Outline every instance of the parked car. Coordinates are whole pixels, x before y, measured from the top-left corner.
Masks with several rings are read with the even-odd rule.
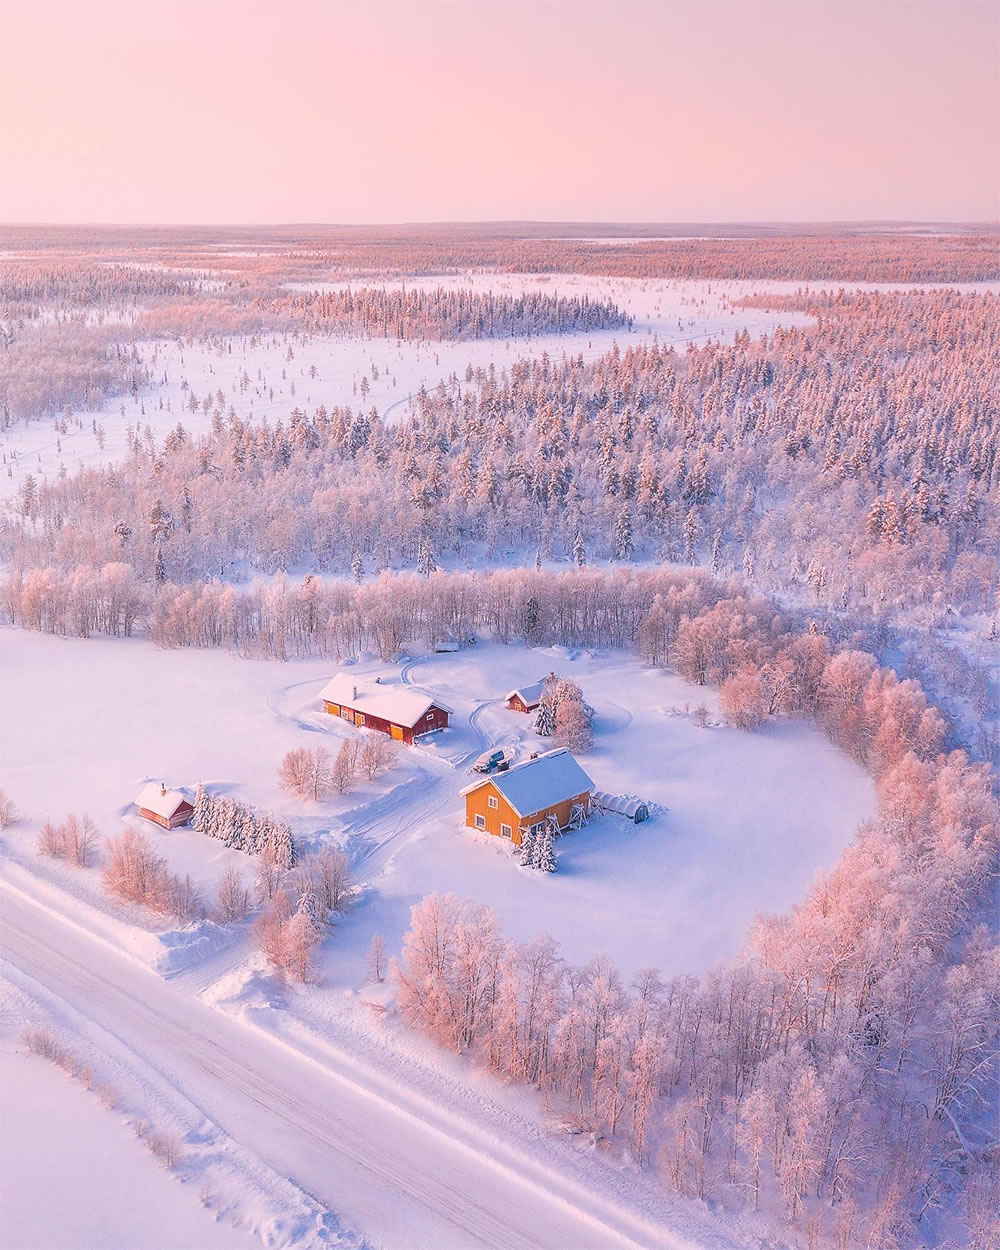
[[[441,639],[435,642],[433,650],[437,653],[452,653],[460,651],[460,644],[456,639],[449,638],[447,639]]]
[[[474,771],[480,773],[489,773],[493,771],[507,771],[514,758],[513,752],[505,748],[492,748],[479,756],[472,767]]]

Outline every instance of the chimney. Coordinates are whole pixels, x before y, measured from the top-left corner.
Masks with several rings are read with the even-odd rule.
[[[355,684],[352,688],[352,700],[356,702],[358,695],[358,689]]]
[[[166,792],[165,785],[162,781],[161,783],[160,792],[161,796],[165,796]]]

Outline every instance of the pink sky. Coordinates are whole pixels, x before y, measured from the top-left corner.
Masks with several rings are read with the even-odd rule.
[[[841,2],[617,3],[383,0],[343,4],[318,0],[202,0],[190,4],[161,0],[0,0],[0,219],[11,221],[199,222],[338,222],[513,219],[708,221],[893,219],[968,220],[1000,217],[1000,7],[993,3]]]

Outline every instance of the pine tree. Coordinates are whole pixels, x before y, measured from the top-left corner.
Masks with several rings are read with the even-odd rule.
[[[697,513],[694,508],[690,508],[686,516],[684,526],[684,559],[687,564],[695,564],[695,550],[699,529]]]
[[[365,568],[360,551],[355,552],[351,565],[351,571],[357,585],[361,585],[365,575]]]
[[[586,552],[582,532],[577,530],[573,545],[573,556],[574,562],[577,568],[583,568],[586,564]]]
[[[290,827],[285,822],[273,822],[272,846],[274,851],[275,860],[279,867],[286,868],[292,867],[295,861],[295,849]]]
[[[530,828],[522,834],[519,862],[521,866],[530,867],[534,866],[536,835],[534,831]]]
[[[252,853],[259,855],[272,844],[274,837],[274,826],[272,817],[267,811],[255,816]]]
[[[425,535],[421,540],[418,553],[417,572],[426,576],[436,571],[438,567],[430,539]]]
[[[195,830],[205,832],[210,812],[211,800],[203,784],[199,782],[197,788],[192,819],[192,825]]]
[[[154,577],[156,582],[161,585],[165,583],[167,579],[166,566],[162,548],[158,543],[155,550],[154,569]]]
[[[549,696],[543,696],[538,708],[535,724],[536,733],[544,737],[551,736],[555,731],[556,715],[552,700]]]
[[[633,530],[631,518],[627,504],[623,504],[616,520],[614,538],[614,554],[616,560],[627,560],[631,559],[633,548]]]
[[[540,872],[549,873],[556,871],[557,863],[552,829],[546,829],[539,840],[534,865]]]
[[[882,538],[885,522],[885,509],[881,498],[876,496],[870,508],[866,522],[866,530],[870,538],[874,541],[878,541]]]
[[[744,550],[743,559],[744,577],[749,581],[753,581],[755,574],[755,568],[754,555],[752,549],[748,546]]]

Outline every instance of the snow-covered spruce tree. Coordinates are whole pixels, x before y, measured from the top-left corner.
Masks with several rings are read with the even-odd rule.
[[[553,833],[551,829],[547,828],[537,841],[537,848],[533,865],[540,871],[547,873],[556,872],[557,860],[555,851]]]
[[[698,516],[695,507],[690,507],[687,513],[684,524],[684,559],[687,564],[695,564],[696,548],[699,530]]]
[[[522,834],[519,862],[521,866],[528,867],[535,867],[536,833],[530,828]]]
[[[215,835],[227,845],[231,845],[236,831],[238,816],[238,806],[236,801],[230,797],[223,797],[218,806],[218,826]]]
[[[255,815],[254,836],[251,850],[253,854],[260,855],[271,846],[273,840],[274,826],[273,818],[269,812],[264,812]]]
[[[203,783],[199,782],[196,793],[192,821],[193,829],[205,832],[209,816],[211,803],[211,799],[206,790]]]
[[[230,844],[247,853],[253,853],[256,835],[257,818],[252,808],[247,804],[240,804],[235,836],[239,839]]]
[[[582,532],[578,530],[576,533],[573,544],[573,557],[574,563],[577,568],[583,568],[586,564],[586,552]]]
[[[365,573],[365,568],[360,551],[355,552],[351,565],[351,571],[356,584],[361,585],[364,579]]]
[[[632,522],[630,512],[627,504],[623,504],[617,516],[615,525],[613,547],[615,560],[626,561],[631,560],[634,539]]]
[[[429,538],[425,535],[421,540],[418,551],[417,572],[427,577],[438,569],[432,543]]]
[[[275,860],[279,867],[287,869],[294,865],[295,859],[295,850],[290,827],[286,823],[273,821],[272,845]]]
[[[556,717],[551,697],[543,696],[538,708],[535,723],[535,732],[541,736],[548,737],[555,733]]]

